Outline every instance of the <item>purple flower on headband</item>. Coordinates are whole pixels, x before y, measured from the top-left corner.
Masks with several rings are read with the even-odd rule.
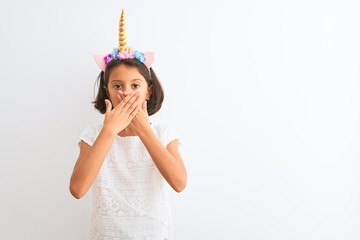
[[[134,58],[134,54],[133,51],[127,52],[128,51],[123,51],[123,50],[119,52],[117,56],[117,58],[121,60],[124,59],[132,59]]]
[[[143,62],[147,59],[146,58],[144,54],[144,53],[137,51],[135,51],[134,54],[134,59],[135,57],[138,61]]]
[[[109,54],[104,57],[105,64],[107,64],[113,59],[112,54]]]

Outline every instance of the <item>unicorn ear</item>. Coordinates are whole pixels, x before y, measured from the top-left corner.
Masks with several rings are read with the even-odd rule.
[[[104,59],[104,57],[107,55],[105,54],[94,54],[93,56],[96,63],[99,67],[101,70],[105,72],[106,66]]]
[[[149,70],[154,60],[154,52],[144,52],[145,58],[146,56],[146,60],[147,61],[143,62],[147,67]]]

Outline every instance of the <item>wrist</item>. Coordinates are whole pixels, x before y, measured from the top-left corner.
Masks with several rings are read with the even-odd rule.
[[[110,137],[114,137],[119,133],[115,132],[114,131],[114,130],[109,127],[105,125],[102,127],[102,128],[101,132]]]
[[[153,131],[150,125],[147,125],[147,126],[141,129],[142,130],[138,132],[138,136],[141,138],[142,137],[148,136],[148,135],[153,133]]]

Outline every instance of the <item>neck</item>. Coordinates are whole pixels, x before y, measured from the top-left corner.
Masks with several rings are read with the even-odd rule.
[[[132,130],[130,126],[126,127],[126,128],[117,134],[120,136],[137,136],[137,133],[136,135],[135,131]]]

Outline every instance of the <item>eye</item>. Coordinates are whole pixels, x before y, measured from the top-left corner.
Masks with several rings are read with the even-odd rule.
[[[133,84],[133,88],[136,89],[140,87],[140,85],[138,84]]]
[[[121,85],[120,84],[116,84],[112,86],[114,87],[113,88],[117,89],[121,89]]]

